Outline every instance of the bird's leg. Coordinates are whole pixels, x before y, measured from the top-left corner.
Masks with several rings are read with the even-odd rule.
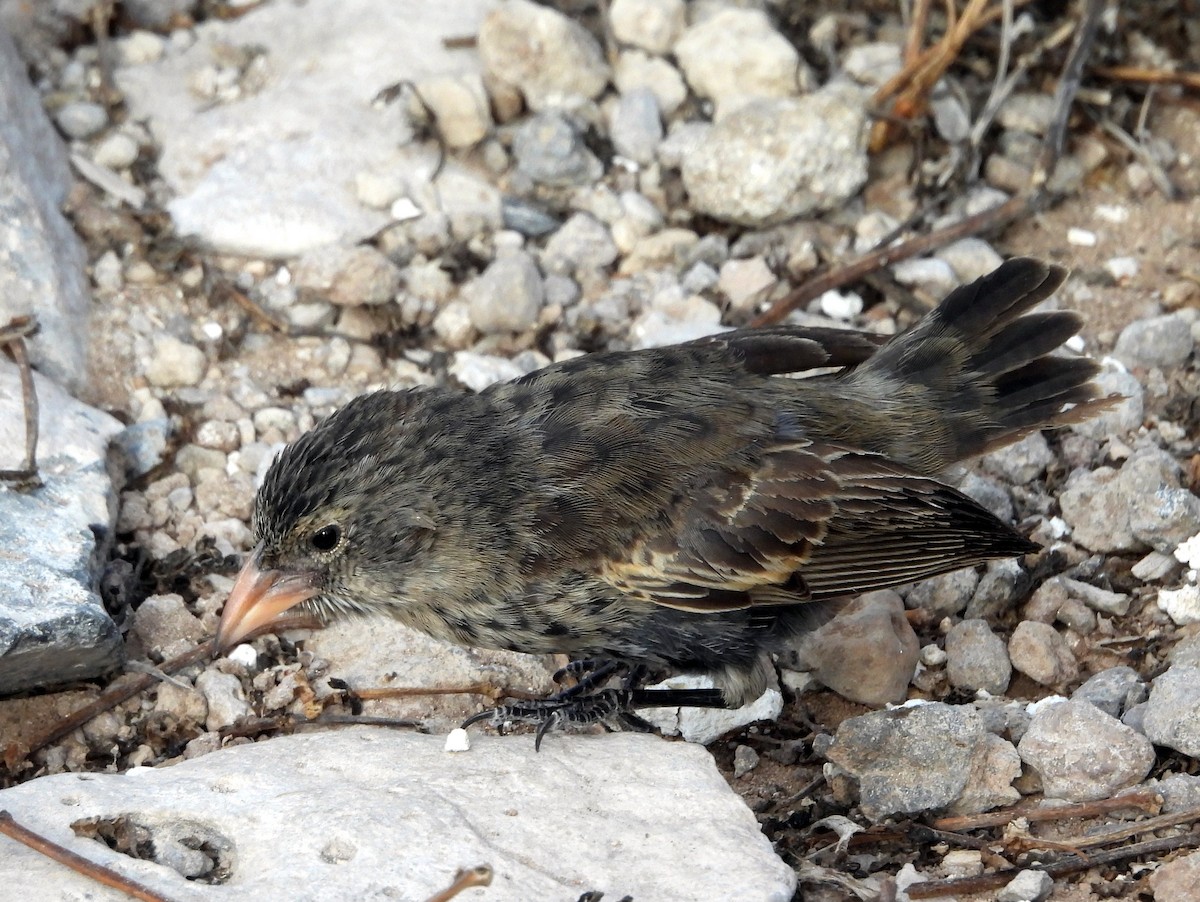
[[[648,728],[648,724],[634,713],[635,709],[651,707],[729,707],[720,689],[672,689],[608,688],[584,694],[575,691],[576,686],[548,699],[527,701],[501,706],[474,715],[463,722],[463,728],[486,721],[500,728],[516,723],[537,725],[535,750],[540,750],[541,741],[548,730],[569,724],[587,725],[600,724],[607,726],[614,721],[623,722],[637,729]]]

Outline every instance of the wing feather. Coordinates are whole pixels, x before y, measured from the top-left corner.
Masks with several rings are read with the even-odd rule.
[[[655,603],[686,610],[711,612],[830,599],[906,583],[996,558],[1026,553],[1038,547],[958,490],[910,471],[878,454],[809,441],[790,441],[767,448],[755,466],[739,471],[722,470],[678,503],[658,531],[635,542],[621,559],[608,561],[600,575],[620,591]]]

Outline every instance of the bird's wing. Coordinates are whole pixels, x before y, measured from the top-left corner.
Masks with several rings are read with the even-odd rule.
[[[753,469],[741,472],[722,471],[701,485],[673,509],[669,522],[637,540],[619,560],[607,560],[598,575],[622,592],[668,607],[707,612],[837,598],[911,582],[997,557],[1025,554],[1038,548],[963,493],[915,473],[876,454],[809,442],[792,442],[769,449]]]
[[[889,337],[855,330],[791,325],[736,330],[705,337],[683,345],[719,350],[748,372],[761,375],[793,374],[824,367],[841,367],[854,366],[867,360],[887,341]]]

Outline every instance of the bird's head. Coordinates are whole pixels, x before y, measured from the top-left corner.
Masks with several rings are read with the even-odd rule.
[[[408,565],[430,548],[437,528],[427,487],[410,476],[414,434],[406,421],[415,397],[408,392],[380,392],[356,399],[283,450],[268,470],[255,502],[252,527],[258,543],[239,574],[225,606],[217,633],[217,646],[223,650],[288,611],[312,613],[325,623],[342,615],[381,612],[403,601]]]

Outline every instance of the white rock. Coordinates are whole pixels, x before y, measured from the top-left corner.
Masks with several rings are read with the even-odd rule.
[[[464,300],[454,300],[445,305],[434,318],[432,325],[433,330],[449,349],[463,349],[468,345],[475,334],[469,306]]]
[[[635,46],[655,54],[664,54],[669,52],[686,24],[686,5],[684,0],[614,0],[610,7],[609,16],[614,36],[622,43]]]
[[[1106,222],[1114,224],[1121,224],[1126,222],[1129,218],[1129,210],[1126,206],[1117,204],[1098,204],[1095,209],[1095,213],[1096,217]]]
[[[1192,536],[1177,546],[1173,553],[1175,558],[1179,561],[1187,565],[1190,569],[1200,569],[1200,534]]]
[[[1174,623],[1180,626],[1195,623],[1200,623],[1200,586],[1193,584],[1186,584],[1178,590],[1161,589],[1158,594],[1158,608],[1168,614]]]
[[[471,747],[470,737],[467,731],[460,727],[452,730],[447,734],[444,746],[446,752],[456,753],[469,751]]]
[[[257,653],[251,644],[242,643],[224,655],[227,659],[234,663],[247,668],[251,668],[257,666]]]
[[[1127,256],[1121,256],[1108,259],[1104,265],[1106,271],[1119,283],[1124,283],[1135,277],[1139,271],[1139,263],[1135,258]]]
[[[842,64],[846,72],[858,82],[875,87],[881,86],[902,69],[902,55],[900,46],[892,43],[880,42],[878,43],[857,44],[847,49]]]
[[[496,382],[508,381],[524,375],[524,370],[507,358],[467,351],[459,351],[454,354],[453,361],[447,370],[466,387],[477,392]]]
[[[480,142],[493,127],[488,98],[479,73],[467,73],[456,75],[437,75],[423,79],[416,84],[421,100],[432,110],[439,132],[447,145],[453,148],[469,148]]]
[[[600,44],[584,27],[556,10],[525,0],[506,0],[498,4],[488,13],[478,31],[478,51],[489,79],[519,90],[532,110],[539,111],[577,104],[580,100],[596,98],[608,84],[609,72]]]
[[[757,256],[753,258],[728,260],[721,265],[719,277],[718,288],[728,299],[732,308],[743,311],[751,311],[779,281],[763,259]]]
[[[630,337],[634,348],[656,347],[688,341],[728,330],[720,321],[720,309],[710,301],[695,295],[657,303],[637,317],[630,327]]]
[[[127,168],[135,162],[138,156],[139,148],[137,142],[130,136],[122,132],[114,132],[103,139],[98,143],[92,154],[93,161],[99,165],[115,170]]]
[[[530,255],[523,251],[496,258],[470,287],[467,292],[472,322],[476,329],[486,334],[525,331],[535,325],[544,300],[544,285],[536,263]]]
[[[175,198],[167,205],[180,235],[196,235],[216,251],[282,259],[327,244],[352,245],[378,231],[390,221],[384,209],[366,209],[355,194],[355,175],[363,171],[401,171],[413,176],[436,165],[436,150],[409,143],[414,133],[404,104],[372,103],[381,90],[404,79],[415,80],[432,72],[478,73],[477,57],[444,46],[443,38],[475,32],[489,4],[483,0],[461,0],[452,4],[410,4],[403,15],[382,14],[373,0],[311,0],[300,17],[287,5],[262,4],[234,21],[211,20],[195,28],[196,42],[155,62],[121,68],[115,73],[133,120],[145,120],[162,149],[158,168]],[[195,95],[190,85],[193,75],[228,47],[261,46],[268,76],[238,95],[236,104]]]
[[[861,313],[864,307],[864,301],[856,292],[841,292],[834,290],[830,290],[821,295],[818,301],[820,311],[831,318],[845,321],[853,318]]]
[[[772,686],[757,699],[737,709],[688,707],[674,708],[647,708],[638,710],[638,715],[668,734],[681,736],[689,742],[706,745],[727,732],[760,720],[776,720],[783,710],[783,697],[777,686]],[[713,688],[714,684],[710,677],[695,675],[676,675],[647,689],[680,689]]]
[[[1094,247],[1097,243],[1098,239],[1096,233],[1091,231],[1076,227],[1070,227],[1067,233],[1067,242],[1073,245],[1083,247]]]
[[[769,225],[841,204],[858,191],[868,176],[864,137],[866,95],[860,88],[840,81],[804,97],[761,100],[745,105],[719,121],[695,143],[687,146],[682,155],[682,178],[694,208],[720,219],[750,226]],[[663,161],[674,130],[659,150]]]
[[[687,98],[688,91],[681,74],[669,61],[660,57],[650,56],[639,50],[628,50],[621,53],[616,66],[614,82],[619,92],[623,94],[640,87],[646,87],[655,94],[663,118],[669,120]]]
[[[688,82],[696,93],[718,103],[718,119],[733,107],[754,99],[788,97],[798,94],[807,73],[794,46],[777,31],[761,10],[727,8],[689,28],[675,46],[675,55]]]
[[[207,669],[196,680],[195,686],[204,696],[208,705],[206,724],[208,730],[217,730],[232,725],[240,718],[251,714],[252,710],[246,701],[240,681],[235,676],[212,669]]]
[[[148,382],[157,387],[196,386],[203,378],[207,365],[205,354],[200,348],[180,340],[170,335],[165,334],[159,336],[155,341],[151,359],[147,362],[145,376]]]
[[[446,755],[441,737],[361,727],[281,737],[227,748],[166,768],[141,768],[135,781],[122,774],[63,774],[36,779],[0,792],[0,807],[32,829],[179,902],[214,902],[221,899],[425,899],[449,886],[458,868],[487,862],[496,876],[491,886],[462,896],[496,902],[573,899],[588,888],[603,891],[606,898],[790,901],[797,883],[793,870],[775,854],[750,810],[728,786],[705,749],[636,734],[580,736],[549,735],[536,755],[530,735],[476,737],[471,754]],[[121,817],[147,825],[161,847],[185,837],[214,855],[221,848],[233,868],[227,883],[207,886],[154,861],[136,859],[71,831],[76,819]],[[8,842],[0,861],[0,881],[35,899],[118,899],[116,893],[18,843]],[[704,849],[702,859],[681,853],[680,837],[687,837],[687,848]]]

